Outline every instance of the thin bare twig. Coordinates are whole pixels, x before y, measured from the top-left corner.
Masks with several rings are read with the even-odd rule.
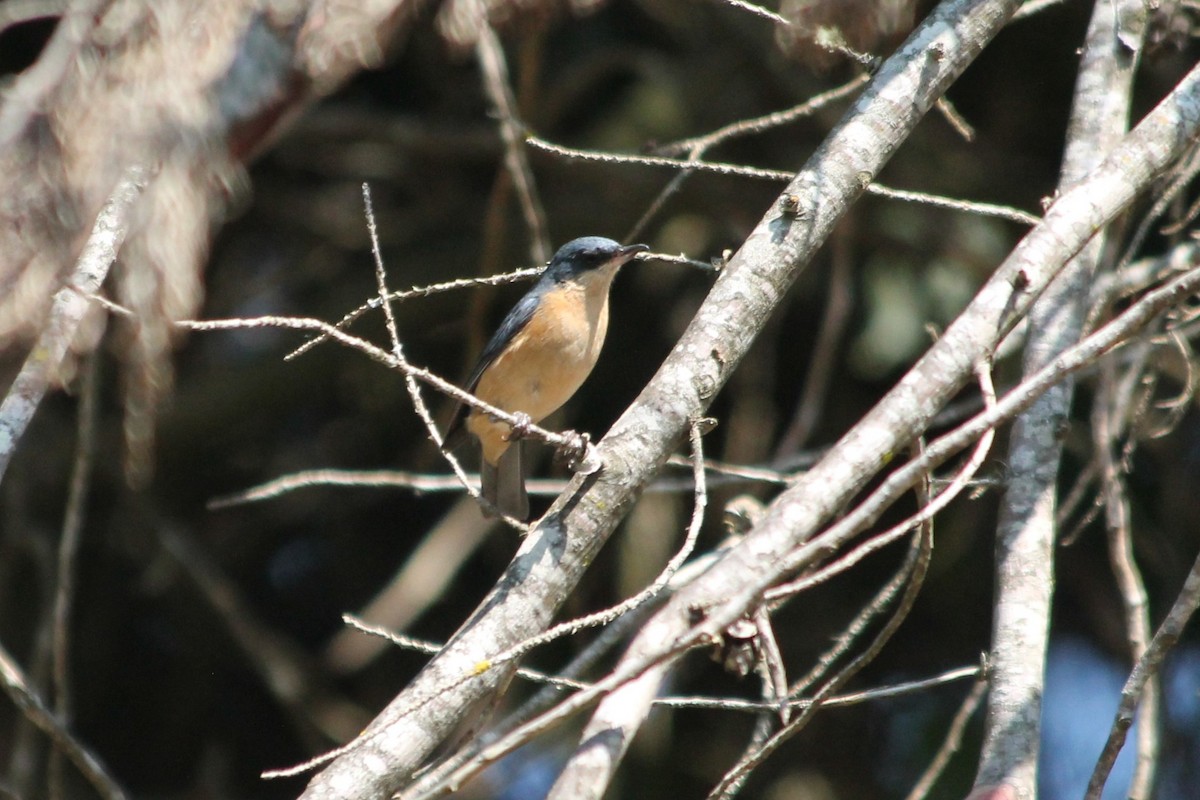
[[[364,182],[361,187],[365,215],[374,263],[378,294],[377,300],[382,306],[384,311],[386,327],[391,342],[393,355],[401,357],[401,347],[395,318],[388,292],[386,272],[379,244],[377,224],[373,206],[369,183]]]
[[[946,209],[1003,219],[1030,226],[1038,224],[1040,217],[1015,208],[993,204],[948,198],[921,192],[895,189],[873,182],[866,189],[867,193],[890,199],[923,204]]]
[[[770,10],[746,1],[747,0],[718,0],[723,3],[763,18],[783,26],[791,26],[792,23],[784,17]]]
[[[578,451],[584,448],[582,437],[572,432],[556,433],[529,422],[528,418],[522,418],[490,405],[426,369],[413,365],[405,359],[399,358],[364,340],[350,335],[324,321],[312,318],[269,316],[212,320],[187,320],[176,323],[179,327],[197,331],[235,330],[273,327],[304,331],[316,331],[366,355],[376,362],[429,385],[452,398],[479,410],[522,431],[522,435],[527,435],[568,451]],[[431,416],[426,422],[430,437],[439,447],[443,443]],[[464,486],[470,486],[464,471],[460,476]],[[509,524],[518,524],[524,530],[525,525],[514,520]]]
[[[683,254],[675,255],[650,252],[652,253],[640,253],[634,257],[636,261],[647,261],[651,260],[684,265],[689,266],[708,272],[720,272],[720,267],[713,262],[706,262],[691,258]],[[631,239],[634,237],[627,237]]]
[[[211,499],[206,506],[212,511],[276,498],[300,489],[325,486],[342,487],[385,487],[410,489],[420,493],[455,492],[463,491],[462,483],[455,474],[426,474],[395,470],[360,470],[314,469],[301,471],[270,480],[248,489]],[[530,493],[536,493],[530,481]],[[555,485],[561,487],[563,483],[556,480]]]
[[[444,646],[436,643],[409,636],[368,623],[351,614],[343,614],[342,618],[345,623],[353,628],[366,634],[384,639],[400,648],[430,655],[440,652]],[[586,683],[574,679],[557,677],[541,671],[523,667],[518,667],[515,673],[517,677],[534,682],[548,685],[563,689],[580,689],[588,687]]]
[[[796,25],[789,19],[767,9],[744,0],[719,0],[721,2],[773,22],[778,25],[791,29],[803,34],[811,42],[827,52],[842,55],[864,66],[870,67],[875,64],[876,59],[868,54],[858,52],[842,41],[834,41],[827,37],[815,35]]]
[[[975,682],[953,718],[942,743],[934,757],[907,796],[905,800],[924,800],[939,778],[952,757],[960,748],[967,724],[984,698],[988,687],[986,668],[981,668]]]
[[[442,447],[443,439],[423,398],[413,368],[404,355],[388,295],[386,270],[383,260],[377,233],[377,227],[368,183],[364,183],[362,187],[365,215],[372,249],[379,300],[383,307],[392,348],[392,355],[397,365],[403,372],[405,384],[417,414],[424,424],[428,434],[454,472],[463,488],[479,503],[489,508],[494,514],[519,530],[528,529],[524,523],[505,514],[490,504],[472,483],[455,456]]]
[[[948,683],[969,678],[980,678],[984,670],[979,666],[969,666],[954,669],[933,677],[849,693],[834,695],[820,702],[822,708],[844,707],[921,692]],[[667,696],[654,700],[655,704],[675,708],[695,708],[752,712],[779,711],[781,702],[766,703],[737,699]],[[791,710],[805,710],[817,701],[807,698],[790,698],[782,703]]]
[[[480,3],[476,1],[475,6],[479,19],[476,53],[484,75],[484,88],[497,118],[505,150],[505,166],[511,175],[529,234],[531,259],[538,263],[545,263],[551,255],[545,213],[537,193],[536,185],[524,146],[524,126],[518,120],[516,102],[511,88],[503,48]]]
[[[1094,403],[1092,418],[1094,447],[1100,467],[1101,489],[1106,515],[1110,564],[1119,589],[1125,615],[1126,637],[1131,661],[1135,663],[1144,654],[1152,635],[1148,595],[1134,553],[1132,523],[1124,475],[1128,459],[1118,457],[1113,451],[1127,427],[1133,427],[1130,407],[1132,395],[1136,392],[1152,348],[1147,342],[1136,347],[1140,354],[1127,369],[1124,379],[1118,382],[1114,364],[1106,364]],[[1160,687],[1156,677],[1147,680],[1142,696],[1141,719],[1137,734],[1135,770],[1127,792],[1131,800],[1145,800],[1151,793],[1158,760]]]
[[[944,95],[936,102],[935,107],[955,132],[959,134],[967,143],[974,142],[975,130]]]
[[[532,146],[551,154],[566,158],[616,165],[633,164],[644,166],[694,170],[730,176],[735,176],[774,181],[787,181],[795,176],[791,172],[726,163],[647,155],[623,154],[579,149],[553,143],[529,133],[526,137],[526,142]]]
[[[1010,23],[1029,18],[1054,6],[1063,4],[1067,0],[1027,0],[1011,17],[1009,21]]]
[[[1055,513],[1055,527],[1061,531],[1067,531],[1059,535],[1059,545],[1068,546],[1073,544],[1081,533],[1098,515],[1100,506],[1099,497],[1094,498],[1088,509],[1078,521],[1070,528],[1066,528],[1066,523],[1088,496],[1092,485],[1098,478],[1100,471],[1099,459],[1094,457],[1077,477],[1075,482]]]
[[[847,640],[857,638],[867,620],[875,617],[900,594],[897,606],[883,627],[863,651],[819,689],[812,698],[812,704],[758,747],[748,753],[724,775],[708,796],[712,800],[728,800],[736,795],[751,772],[781,745],[807,725],[826,699],[844,685],[879,654],[911,610],[927,573],[933,542],[932,518],[925,520],[902,565],[895,575],[877,594],[855,619],[844,635]],[[795,695],[809,684],[807,677],[790,687],[790,695]]]
[[[55,294],[48,318],[42,332],[0,406],[0,481],[4,475],[20,439],[53,381],[81,321],[91,306],[85,295],[98,292],[125,238],[131,211],[143,188],[145,177],[142,167],[128,169],[96,218],[92,231],[82,250],[73,272],[66,285]]]
[[[853,305],[853,271],[847,236],[835,232],[832,249],[832,268],[829,279],[828,297],[802,390],[791,419],[775,449],[773,461],[776,465],[806,445],[822,413],[829,385],[835,371],[836,357],[843,338]]]
[[[982,666],[974,665],[952,669],[931,677],[909,681],[834,696],[823,702],[825,708],[845,707],[923,692],[929,689],[970,678],[980,679],[984,673]],[[779,710],[780,702],[759,702],[736,698],[693,696],[665,696],[655,699],[655,705],[672,708],[703,709],[754,713]],[[445,645],[407,635],[365,622],[352,614],[343,614],[343,621],[352,628],[368,635],[381,638],[402,649],[430,655],[440,652]],[[519,666],[516,672],[517,677],[554,688],[575,690],[589,688],[591,683]],[[790,698],[782,701],[788,708],[801,709],[811,706],[812,700],[801,698]]]
[[[693,462],[694,498],[693,511],[685,539],[680,548],[650,585],[626,600],[610,608],[553,626],[544,632],[522,642],[499,655],[480,664],[477,669],[491,668],[521,657],[537,647],[588,628],[604,625],[636,609],[661,594],[692,553],[701,529],[707,502],[707,486],[703,458],[702,435],[713,422],[707,419],[693,420],[689,435]]]
[[[1107,740],[1089,781],[1084,800],[1099,800],[1111,769],[1123,745],[1127,731],[1132,724],[1146,682],[1157,673],[1164,657],[1174,646],[1200,602],[1200,556],[1194,563],[1176,600],[1145,651],[1136,663],[1122,690],[1121,699]]]
[[[848,569],[869,555],[885,547],[900,538],[913,528],[927,523],[967,487],[986,459],[995,438],[995,426],[982,432],[971,455],[958,472],[930,502],[926,503],[913,515],[884,532],[871,538],[834,562],[812,574],[769,590],[765,595],[768,600],[773,602],[806,590]],[[996,397],[989,366],[981,365],[976,369],[986,410],[992,410],[996,404]]]
[[[731,123],[709,133],[658,147],[655,152],[664,155],[687,154],[688,161],[698,161],[707,150],[723,142],[737,137],[764,132],[810,116],[826,106],[855,92],[869,80],[869,76],[863,75],[841,86],[815,96],[797,106],[758,117]],[[659,212],[669,198],[679,191],[695,170],[685,168],[671,179],[649,205],[627,235],[626,240],[633,240],[640,237],[640,233]]]
[[[100,353],[93,353],[87,360],[79,401],[76,450],[58,550],[56,584],[53,613],[52,660],[53,693],[55,713],[64,724],[69,724],[72,717],[72,697],[70,679],[70,625],[75,595],[76,562],[83,530],[94,462],[98,408]],[[65,797],[62,783],[63,773],[59,752],[55,751],[50,769],[52,791],[58,797]]]
[[[855,616],[846,626],[831,647],[820,655],[817,661],[808,672],[789,687],[788,697],[798,697],[806,690],[821,680],[841,658],[851,651],[855,644],[874,620],[886,610],[888,606],[904,588],[908,581],[912,566],[911,560],[915,551],[910,549],[909,555],[893,576]],[[928,525],[930,520],[926,519],[920,524]],[[916,547],[918,540],[914,540],[911,546]]]
[[[869,81],[870,76],[861,75],[840,86],[814,96],[802,103],[793,107],[754,118],[733,122],[708,133],[659,146],[654,151],[661,155],[678,155],[686,153],[695,158],[717,145],[741,136],[763,133],[810,116],[830,105],[855,93]]]
[[[704,466],[706,473],[711,473],[718,478],[724,477],[736,478],[779,486],[786,485],[792,476],[788,472],[763,466],[738,464],[710,459],[705,459]],[[667,461],[667,465],[675,467],[691,467],[690,459],[682,456],[670,456]]]
[[[549,142],[533,135],[528,135],[525,140],[532,146],[562,157],[611,164],[635,164],[643,166],[664,167],[781,182],[791,181],[795,176],[793,172],[719,162],[640,155],[608,153],[571,148]],[[948,198],[921,192],[894,189],[872,182],[865,187],[866,192],[887,198],[919,203],[946,209],[1000,218],[1026,225],[1036,225],[1040,218],[1021,210],[1000,205]]]
[[[123,789],[109,773],[103,762],[82,743],[76,739],[29,685],[23,672],[5,648],[0,644],[0,680],[4,690],[30,722],[49,737],[57,749],[64,753],[102,798],[106,800],[127,800],[128,796]]]
[[[501,274],[475,278],[465,278],[388,293],[388,300],[395,302],[473,287],[502,285],[536,277],[544,270],[544,266],[540,266],[511,271]],[[377,296],[347,313],[333,326],[339,329],[344,329],[369,311],[379,308],[382,303]],[[321,334],[314,337],[285,356],[284,361],[291,360],[300,356],[329,339],[329,335]]]
[[[421,473],[398,470],[346,470],[325,468],[299,471],[275,478],[249,488],[211,499],[207,505],[210,511],[278,498],[293,491],[316,487],[384,487],[408,489],[420,493],[462,492],[463,485],[456,475]],[[783,471],[756,466],[745,466],[705,459],[704,466],[709,486],[721,486],[757,483],[781,486],[788,482],[790,475]],[[567,487],[568,481],[562,479],[530,478],[525,482],[528,493],[540,496],[557,496]],[[647,493],[694,492],[695,482],[690,478],[658,478],[646,488]],[[806,452],[803,459],[790,458],[789,467],[801,468],[817,456]],[[667,463],[672,466],[691,466],[689,457],[672,457]],[[477,483],[478,475],[468,474],[473,486]]]
[[[359,738],[352,738],[341,746],[321,753],[305,761],[287,767],[263,770],[260,774],[261,778],[265,780],[281,779],[300,775],[318,768],[332,761],[342,755],[353,750],[359,743]]]

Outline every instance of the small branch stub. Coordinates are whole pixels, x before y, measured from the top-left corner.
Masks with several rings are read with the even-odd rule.
[[[805,212],[803,208],[801,198],[798,194],[792,193],[786,193],[780,198],[779,203],[782,214],[786,217],[794,219],[798,219],[803,218]]]
[[[597,450],[592,444],[589,434],[570,431],[563,433],[564,438],[568,439],[568,443],[558,449],[557,453],[564,461],[569,469],[578,474],[591,475],[599,471],[603,464],[602,460]]]

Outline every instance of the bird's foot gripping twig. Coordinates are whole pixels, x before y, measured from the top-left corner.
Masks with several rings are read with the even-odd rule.
[[[589,434],[567,431],[562,434],[564,441],[558,448],[557,454],[573,472],[588,475],[594,474],[603,465],[596,448],[592,445]]]
[[[510,442],[515,442],[527,437],[531,436],[534,423],[531,417],[526,413],[519,411],[511,412],[511,420],[506,420],[509,424],[510,429],[505,439]]]

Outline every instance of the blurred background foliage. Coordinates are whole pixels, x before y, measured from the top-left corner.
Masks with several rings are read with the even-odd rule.
[[[178,350],[176,387],[160,415],[153,481],[136,492],[123,483],[117,366],[111,351],[102,356],[96,475],[87,506],[72,668],[78,731],[137,798],[281,798],[296,796],[304,779],[263,782],[258,773],[305,759],[353,733],[419,669],[426,657],[390,648],[361,669],[338,671],[324,655],[344,613],[366,605],[456,501],[453,495],[378,488],[310,488],[251,505],[212,511],[209,500],[300,469],[333,468],[445,472],[396,374],[330,343],[286,364],[281,357],[302,341],[294,333],[267,329],[189,335]],[[392,289],[531,266],[528,238],[502,164],[502,147],[473,54],[446,41],[427,7],[386,61],[306,112],[255,160],[229,220],[215,229],[202,318],[280,314],[337,320],[376,291],[359,186],[370,182]],[[721,425],[704,440],[709,457],[760,465],[833,443],[902,373],[1023,233],[1011,222],[868,196],[856,205],[711,409]],[[499,25],[524,122],[541,137],[572,146],[633,153],[799,103],[856,75],[846,63],[813,64],[777,45],[771,23],[717,2],[613,0],[587,13],[537,7]],[[1055,185],[1088,3],[1066,2],[1007,29],[948,94],[977,135],[969,143],[933,112],[879,177],[890,186],[1015,206],[1035,213]],[[1126,670],[1122,616],[1099,521],[1062,549],[1046,712],[1045,797],[1077,797],[1108,723]],[[915,696],[826,711],[755,774],[743,796],[777,799],[902,798],[931,757],[968,685],[962,682]],[[36,678],[45,679],[55,551],[76,439],[77,398],[70,391],[45,401],[0,491],[0,638]],[[1000,448],[984,470],[992,485],[940,515],[931,574],[909,621],[855,687],[879,686],[977,662],[988,644],[995,507],[1007,468]],[[613,288],[613,322],[600,364],[575,401],[551,423],[601,435],[649,379],[704,296],[712,276],[683,266],[650,262],[627,268]],[[1156,622],[1171,601],[1200,542],[1200,417],[1191,410],[1172,433],[1137,449],[1130,481],[1141,558]],[[611,797],[701,797],[741,750],[753,718],[727,711],[659,711],[637,740]],[[584,233],[623,239],[673,174],[661,168],[586,163],[530,152],[554,246]],[[744,178],[696,174],[637,237],[657,250],[707,260],[737,247],[782,187]],[[648,494],[607,547],[567,609],[572,616],[612,604],[648,581],[681,539],[692,499],[685,495]],[[455,292],[407,301],[396,312],[407,356],[451,378],[462,378],[481,342],[523,287]],[[802,674],[900,561],[899,547],[789,604],[775,627],[790,671]],[[1200,783],[1200,651],[1193,635],[1167,669],[1168,737],[1161,798]],[[467,557],[438,598],[405,627],[413,635],[444,642],[481,598],[516,548],[516,534],[497,528]],[[844,102],[796,124],[722,145],[709,159],[789,170],[799,167],[847,107]],[[829,298],[840,291],[849,305],[826,393],[807,440],[778,451],[798,407]],[[570,740],[556,735],[521,752],[463,791],[466,797],[537,798]],[[0,707],[0,774],[20,797],[39,798],[48,749],[7,702]],[[1168,42],[1144,61],[1137,108],[1144,110],[1174,84],[1197,50]],[[754,698],[756,679],[737,680],[701,657],[676,672],[673,691]],[[35,59],[53,24],[37,21],[0,35],[0,73],[14,75]],[[1087,378],[1068,431],[1064,487],[1089,457]],[[971,784],[979,719],[934,797],[958,797]],[[717,509],[739,492],[769,499],[772,488],[754,485],[715,489],[702,546],[713,547],[725,535]],[[544,648],[531,662],[551,672],[581,646],[583,637]],[[382,342],[382,321],[372,317],[353,329]],[[1001,384],[1017,376],[1012,360],[997,367]],[[542,457],[539,475],[564,474]]]

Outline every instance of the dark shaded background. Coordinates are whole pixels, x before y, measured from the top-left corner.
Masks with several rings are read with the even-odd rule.
[[[175,393],[161,415],[155,479],[141,492],[123,484],[116,361],[105,357],[97,473],[88,505],[74,646],[77,729],[137,798],[282,798],[296,796],[304,779],[262,782],[260,771],[297,762],[333,745],[299,712],[313,696],[282,702],[251,663],[194,573],[205,569],[239,595],[233,617],[256,620],[296,661],[309,665],[329,718],[352,732],[407,682],[425,657],[392,650],[357,674],[334,676],[321,666],[322,646],[390,577],[454,498],[395,490],[313,488],[252,506],[212,511],[208,500],[296,470],[323,467],[444,471],[396,374],[332,344],[286,364],[280,358],[301,341],[289,332],[193,333],[180,343]],[[472,54],[452,51],[426,17],[381,70],[367,73],[310,111],[255,163],[233,219],[218,229],[208,271],[204,318],[286,314],[335,320],[375,292],[359,185],[370,181],[393,289],[532,265],[517,202],[502,192],[501,147]],[[513,21],[502,30],[525,122],[544,138],[574,146],[632,152],[798,103],[853,76],[845,65],[819,72],[780,53],[768,23],[717,3],[614,2],[585,18],[559,14]],[[925,326],[946,324],[1023,232],[1013,223],[865,197],[834,238],[852,267],[853,311],[813,447],[831,443],[884,392],[929,341]],[[1069,2],[1004,32],[948,95],[978,134],[969,144],[933,113],[880,176],[886,185],[1036,209],[1054,187],[1087,7]],[[825,712],[750,780],[745,797],[902,798],[938,744],[967,683],[914,697]],[[45,624],[52,596],[55,551],[74,445],[76,402],[68,393],[45,401],[0,491],[0,638],[34,676],[46,677]],[[974,663],[989,644],[992,539],[997,491],[954,504],[939,520],[932,572],[910,620],[855,686],[874,686]],[[1072,731],[1106,729],[1125,670],[1122,618],[1100,524],[1091,524],[1061,556],[1047,714]],[[808,271],[712,411],[722,425],[705,439],[708,456],[765,464],[796,408],[829,290],[829,249]],[[650,263],[626,270],[613,289],[613,327],[595,375],[556,423],[601,435],[656,369],[705,293],[710,276],[678,265]],[[1200,545],[1200,426],[1193,410],[1170,435],[1138,447],[1130,479],[1139,549],[1157,623]],[[701,797],[740,751],[753,720],[727,711],[659,712],[635,744],[612,797]],[[530,155],[555,245],[583,233],[623,238],[672,175],[663,169],[568,162],[536,151]],[[759,180],[698,175],[668,203],[638,240],[704,261],[738,245],[781,188]],[[452,378],[462,376],[482,338],[522,289],[511,287],[409,300],[397,312],[408,357]],[[598,560],[567,613],[598,609],[635,590],[682,537],[691,498],[648,498]],[[791,672],[802,674],[898,563],[897,549],[796,600],[777,616],[777,633]],[[1193,637],[1168,673],[1169,739],[1161,798],[1200,779],[1197,648]],[[406,632],[439,641],[449,636],[484,593],[517,546],[514,533],[497,530],[463,568],[450,590]],[[846,107],[842,104],[812,119],[723,146],[709,158],[784,169],[798,168]],[[0,775],[35,799],[48,751],[8,703],[0,707]],[[517,754],[463,794],[535,798],[566,737]],[[675,691],[754,697],[758,683],[728,676],[714,663],[694,657],[677,673]],[[1164,44],[1142,68],[1139,110],[1155,102],[1195,57],[1195,51]],[[1100,743],[1053,741],[1045,754],[1046,797],[1072,797],[1053,783],[1081,764],[1085,776]],[[11,74],[29,64],[53,27],[37,22],[0,35],[0,72]],[[1065,486],[1089,456],[1087,378],[1067,442]],[[979,720],[934,797],[960,797],[972,776]],[[552,670],[582,644],[572,640],[539,650],[532,663]],[[1002,485],[1006,463],[998,450],[984,472]],[[712,547],[724,534],[714,511],[701,546]],[[354,329],[382,341],[379,319]],[[713,510],[735,494],[723,488],[709,500]],[[1001,364],[999,381],[1014,379],[1014,364]]]

